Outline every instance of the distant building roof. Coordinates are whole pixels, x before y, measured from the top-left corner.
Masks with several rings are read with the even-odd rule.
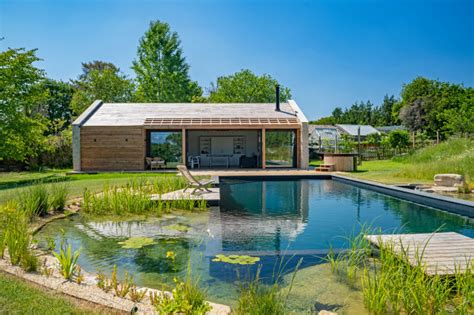
[[[374,133],[378,134],[380,133],[378,130],[373,127],[369,125],[357,125],[341,124],[337,124],[336,126],[345,133],[352,136],[357,136],[358,134],[358,129],[360,126],[360,135],[362,136],[366,136],[370,134],[374,134]]]
[[[310,124],[309,126],[308,124],[309,134],[309,142],[312,143],[317,143],[321,140],[331,141],[335,141],[336,137],[340,139],[340,132],[338,128],[334,126],[330,125],[316,125]]]
[[[385,126],[377,127],[375,128],[381,132],[386,133],[388,133],[397,130],[405,130],[407,129],[403,126],[399,125],[395,125],[391,126]]]

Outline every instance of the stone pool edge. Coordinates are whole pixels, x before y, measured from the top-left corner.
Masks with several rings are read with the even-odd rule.
[[[334,180],[375,191],[383,193],[391,196],[400,198],[449,212],[467,217],[474,218],[474,202],[469,201],[420,191],[417,191],[401,187],[383,184],[371,181],[363,180],[337,174],[331,174],[331,178]]]
[[[0,271],[4,272],[11,275],[49,290],[51,290],[86,302],[122,312],[131,313],[134,307],[138,308],[135,314],[158,314],[153,306],[148,303],[140,302],[134,302],[129,299],[119,297],[109,292],[105,292],[94,284],[85,283],[79,284],[75,282],[66,280],[57,276],[47,276],[37,272],[27,272],[18,266],[11,265],[4,256],[0,261]],[[205,314],[214,315],[226,315],[231,314],[231,308],[227,305],[215,303],[207,301],[212,308],[212,310]],[[149,292],[156,292],[160,294],[171,294],[171,293],[145,287],[140,287],[141,290],[145,289]],[[41,255],[42,259],[56,260],[56,258],[50,255]],[[90,279],[93,275],[82,272]]]

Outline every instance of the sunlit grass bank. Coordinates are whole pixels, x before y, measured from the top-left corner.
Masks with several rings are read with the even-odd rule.
[[[351,176],[391,184],[422,183],[433,183],[433,178],[435,174],[446,173],[455,173],[464,175],[467,181],[472,181],[474,178],[474,140],[465,138],[458,138],[449,140],[445,142],[418,150],[411,154],[402,157],[398,157],[391,160],[364,161],[358,168],[358,172],[348,174]]]

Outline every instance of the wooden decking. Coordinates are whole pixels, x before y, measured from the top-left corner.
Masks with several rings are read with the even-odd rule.
[[[465,271],[467,267],[471,268],[474,261],[474,239],[454,232],[444,232],[442,233],[401,234],[385,235],[369,235],[365,238],[370,241],[373,245],[378,246],[380,241],[383,244],[392,244],[394,251],[400,254],[403,250],[407,252],[408,259],[411,265],[416,265],[419,258],[421,257],[421,261],[425,268],[427,274],[432,275],[436,274],[441,275],[447,275],[454,274],[456,270]]]
[[[174,191],[161,195],[155,194],[151,196],[151,200],[173,201],[182,200],[206,200],[209,205],[218,205],[220,200],[220,192],[219,188],[210,188],[211,192],[196,192],[195,194],[191,194],[193,187],[184,191],[184,189]]]

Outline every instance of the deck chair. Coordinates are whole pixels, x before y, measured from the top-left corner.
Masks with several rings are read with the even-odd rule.
[[[195,194],[196,191],[209,192],[213,192],[206,187],[206,186],[214,182],[213,180],[201,181],[199,181],[192,176],[188,169],[185,165],[177,165],[177,168],[182,175],[184,176],[188,183],[184,190],[185,191],[188,189],[193,189],[192,193],[190,194]]]

